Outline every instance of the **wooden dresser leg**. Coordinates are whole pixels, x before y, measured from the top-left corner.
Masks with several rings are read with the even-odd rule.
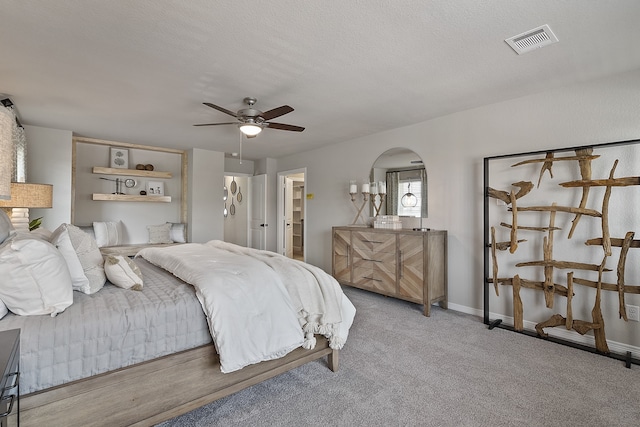
[[[424,316],[429,317],[430,317],[430,313],[431,305],[428,303],[423,304],[424,308],[423,312]]]
[[[338,371],[339,367],[339,351],[337,350],[333,350],[328,356],[328,366],[331,371],[336,372]]]

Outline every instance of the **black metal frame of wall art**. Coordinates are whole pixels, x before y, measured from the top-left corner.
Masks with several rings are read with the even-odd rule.
[[[492,246],[490,233],[489,202],[490,204],[489,188],[490,162],[494,160],[540,155],[544,156],[552,153],[575,152],[575,150],[604,148],[628,145],[640,144],[640,139],[630,140],[589,145],[519,153],[485,157],[483,162],[484,220],[484,287],[483,291],[484,305],[484,324],[488,325],[489,329],[497,328],[506,329],[518,333],[564,345],[601,355],[625,362],[626,367],[630,368],[631,364],[640,365],[640,360],[632,355],[630,351],[623,354],[612,352],[602,352],[593,347],[550,335],[546,337],[540,336],[534,331],[524,329],[518,330],[510,325],[503,324],[501,319],[490,320],[490,293],[493,289],[493,280],[490,271]]]

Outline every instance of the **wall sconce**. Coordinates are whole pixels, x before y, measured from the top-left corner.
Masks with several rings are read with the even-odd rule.
[[[11,208],[11,221],[14,227],[18,231],[29,231],[29,208],[52,208],[52,200],[53,186],[49,184],[15,183],[11,183],[11,200],[0,200],[0,208]]]

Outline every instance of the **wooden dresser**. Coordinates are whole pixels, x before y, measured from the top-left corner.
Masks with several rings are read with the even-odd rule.
[[[435,230],[423,231],[378,229],[363,227],[342,226],[333,228],[332,247],[332,274],[342,284],[417,303],[424,305],[424,315],[429,317],[431,304],[438,302],[442,308],[447,308],[447,230]]]

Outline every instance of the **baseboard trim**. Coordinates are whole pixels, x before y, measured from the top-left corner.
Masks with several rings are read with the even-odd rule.
[[[555,328],[547,328],[545,331],[552,337],[590,347],[595,349],[595,339],[593,335],[581,335],[575,332],[569,331],[564,328],[557,327]],[[616,354],[625,355],[629,351],[633,355],[640,355],[640,347],[635,346],[610,340],[607,340],[607,344],[611,352]],[[449,302],[447,307],[452,310],[480,317],[484,316],[485,311]],[[495,313],[490,313],[490,320],[501,320],[506,324],[513,325],[513,317],[508,316]],[[524,320],[524,326],[525,330],[531,331],[535,332],[535,322]]]

